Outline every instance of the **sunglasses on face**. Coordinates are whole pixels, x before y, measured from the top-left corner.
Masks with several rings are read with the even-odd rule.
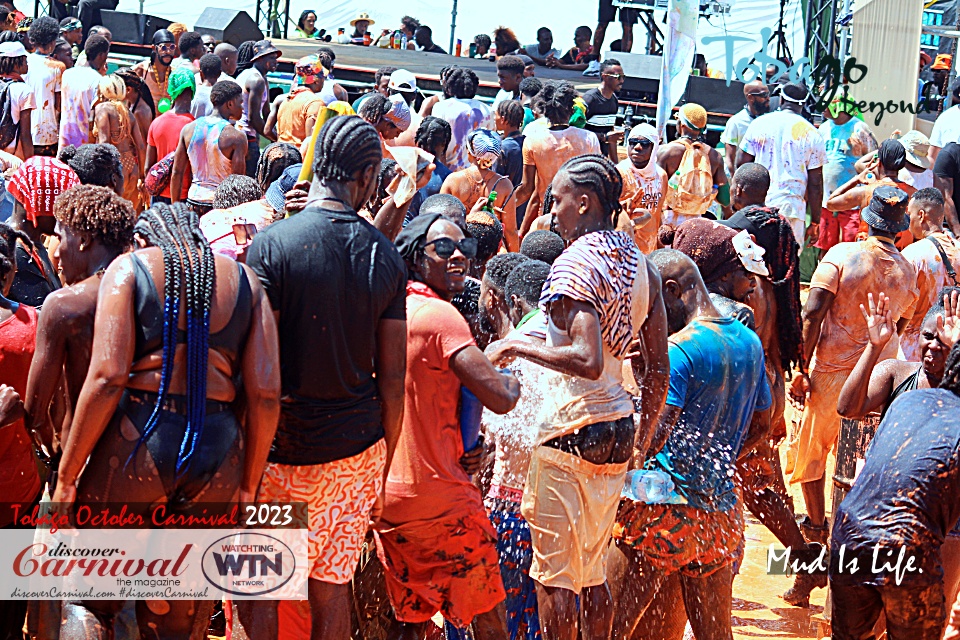
[[[749,93],[748,92],[747,97],[758,98],[768,98],[770,94],[768,93],[770,92],[760,92],[758,93]]]
[[[624,77],[624,74],[616,73],[603,73],[605,74],[601,74],[605,77],[609,77],[615,79],[620,79]]]
[[[459,241],[455,241],[450,238],[442,237],[423,245],[426,247],[433,245],[436,253],[441,259],[449,259],[458,248],[465,258],[470,259],[475,258],[477,251],[478,243],[475,238],[465,238]]]
[[[176,45],[172,43],[164,43],[157,46],[157,51],[175,51]]]
[[[638,146],[642,148],[648,148],[653,146],[653,141],[646,138],[629,138],[628,141],[628,145],[632,147],[634,146]]]

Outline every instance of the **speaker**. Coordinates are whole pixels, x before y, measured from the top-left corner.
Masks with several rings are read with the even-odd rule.
[[[135,44],[152,44],[152,39],[155,31],[167,28],[172,22],[168,20],[152,15],[113,11],[101,9],[102,25],[110,30],[113,36],[113,41]]]
[[[248,40],[257,41],[265,37],[255,22],[246,11],[230,9],[206,7],[194,26],[194,31],[199,33],[213,36],[219,42],[226,42],[238,47],[243,42]]]

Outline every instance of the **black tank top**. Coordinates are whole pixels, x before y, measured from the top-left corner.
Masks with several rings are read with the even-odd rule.
[[[894,389],[889,397],[881,415],[881,420],[885,415],[891,404],[900,396],[909,391],[918,389],[919,377],[923,369],[922,365],[916,371],[905,379]]]
[[[153,279],[145,264],[134,253],[131,254],[135,275],[136,340],[134,362],[162,348],[163,305]],[[216,333],[211,332],[209,338],[209,348],[217,350],[225,355],[234,363],[238,361],[242,345],[251,323],[252,313],[252,293],[245,270],[237,263],[239,274],[238,292],[233,314],[225,327]],[[178,330],[178,343],[184,343],[186,339],[186,332]]]

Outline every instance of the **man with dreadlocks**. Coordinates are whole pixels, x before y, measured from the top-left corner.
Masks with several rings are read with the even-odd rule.
[[[134,230],[148,247],[114,260],[104,274],[95,321],[90,370],[79,395],[73,426],[64,445],[54,497],[63,515],[76,505],[96,506],[110,501],[142,505],[167,502],[169,512],[182,512],[202,495],[203,501],[224,504],[254,501],[278,419],[280,385],[275,318],[261,285],[246,266],[213,254],[198,229],[196,213],[184,205],[157,205],[140,215]],[[140,633],[168,637],[189,635],[199,608],[195,601],[167,601],[168,607],[142,608],[137,615]],[[65,603],[60,637],[66,640],[84,638],[94,623],[109,627],[122,602],[85,601]],[[243,413],[233,407],[239,392],[243,394]],[[119,471],[111,461],[120,459],[130,462]],[[233,382],[242,375],[242,392]]]
[[[283,406],[278,429],[260,489],[260,500],[299,501],[309,504],[309,596],[314,638],[348,640],[350,632],[349,586],[371,518],[377,521],[382,505],[385,476],[399,437],[403,411],[406,352],[405,267],[392,243],[356,213],[373,195],[382,158],[377,131],[358,117],[333,117],[317,131],[311,206],[259,232],[247,252],[247,261],[260,278],[279,316]],[[245,601],[240,609],[241,621],[252,638],[277,638],[277,602]]]
[[[832,637],[838,640],[852,640],[869,637],[880,614],[885,614],[888,636],[893,640],[939,640],[946,617],[941,550],[948,532],[960,519],[960,459],[957,455],[960,443],[960,324],[955,316],[958,304],[956,293],[950,301],[952,320],[938,322],[937,339],[951,348],[938,389],[920,389],[903,394],[890,405],[870,444],[864,464],[849,494],[837,508],[832,533],[830,582],[832,599]],[[892,333],[892,324],[885,321],[887,333]],[[851,571],[853,561],[860,569]]]
[[[70,424],[51,425],[49,408],[63,376],[71,412],[76,406],[90,363],[94,324],[100,283],[106,269],[116,257],[129,250],[133,242],[133,229],[136,218],[130,203],[105,186],[79,185],[66,190],[63,197],[56,200],[53,212],[58,224],[56,232],[60,242],[56,253],[65,287],[47,296],[37,332],[37,346],[25,398],[25,408],[31,427],[51,456],[55,453],[54,442],[66,443]]]
[[[623,384],[623,363],[631,355],[635,378],[641,385],[639,420],[640,442],[650,436],[662,407],[669,379],[666,338],[666,314],[660,292],[660,277],[628,234],[614,230],[614,216],[619,213],[622,182],[615,165],[606,157],[598,154],[575,157],[563,165],[553,179],[552,190],[558,231],[568,246],[553,264],[539,303],[549,318],[546,344],[507,339],[487,347],[492,361],[502,364],[518,356],[560,373],[560,382],[548,391],[544,404],[550,414],[538,434],[520,511],[529,524],[534,553],[530,574],[536,581],[543,635],[552,639],[575,639],[580,628],[584,640],[609,639],[613,617],[613,604],[607,583],[605,558],[627,469],[637,436],[633,401]],[[582,616],[575,603],[579,595]]]
[[[861,217],[870,226],[870,237],[863,242],[839,243],[829,250],[812,277],[810,293],[803,311],[803,359],[789,391],[794,400],[804,405],[801,424],[795,439],[796,454],[791,477],[791,483],[802,483],[803,496],[808,515],[800,525],[809,541],[825,543],[828,533],[825,521],[825,473],[828,454],[836,444],[841,425],[837,404],[842,387],[869,341],[869,334],[861,319],[860,305],[865,302],[869,293],[886,292],[890,297],[890,315],[900,333],[913,315],[917,301],[916,270],[901,254],[894,244],[894,236],[908,227],[909,222],[906,215],[907,195],[895,187],[881,186],[874,191],[870,205],[861,211]],[[893,336],[881,353],[882,358],[896,357],[900,340]]]

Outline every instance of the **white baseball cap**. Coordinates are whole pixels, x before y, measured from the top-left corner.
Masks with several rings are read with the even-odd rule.
[[[20,57],[27,56],[28,53],[23,44],[18,41],[6,42],[0,43],[0,57]]]
[[[401,92],[408,93],[417,91],[417,83],[415,75],[410,71],[403,69],[399,69],[391,73],[388,85],[389,89]]]

